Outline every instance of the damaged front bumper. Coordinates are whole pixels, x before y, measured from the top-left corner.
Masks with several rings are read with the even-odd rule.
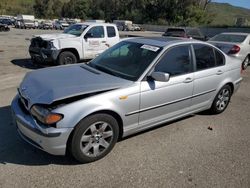
[[[31,57],[31,58],[34,62],[43,63],[56,63],[57,61],[58,56],[60,52],[60,50],[54,49],[47,49],[43,48],[35,47],[30,46],[29,49],[29,53]]]
[[[69,136],[73,129],[71,128],[61,128],[47,127],[39,125],[29,112],[23,107],[19,97],[18,94],[13,100],[11,106],[13,115],[14,123],[16,124],[17,130],[22,139],[39,149],[40,149],[54,155],[65,155],[66,151],[66,147]]]

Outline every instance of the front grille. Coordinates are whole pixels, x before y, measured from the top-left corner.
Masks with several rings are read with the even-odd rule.
[[[25,108],[23,101],[22,103],[21,98],[19,98],[18,103],[20,107],[25,114],[30,114],[26,107]]]
[[[31,47],[32,47],[47,48],[48,46],[48,42],[43,40],[41,37],[35,37],[37,38],[33,38],[31,41]]]

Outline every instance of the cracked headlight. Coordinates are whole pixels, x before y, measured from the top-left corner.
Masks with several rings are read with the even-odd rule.
[[[34,105],[31,109],[31,114],[39,121],[44,124],[49,125],[54,124],[58,122],[62,119],[63,119],[63,115],[61,114],[54,113],[47,109],[43,107],[38,105]]]

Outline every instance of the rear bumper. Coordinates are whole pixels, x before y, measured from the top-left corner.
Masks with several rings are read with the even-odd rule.
[[[42,63],[55,63],[57,60],[57,58],[60,52],[60,50],[54,50],[35,47],[30,46],[29,49],[29,53],[31,57],[31,59],[37,62]]]
[[[16,124],[18,132],[20,135],[22,139],[39,149],[40,149],[48,153],[55,155],[65,155],[66,151],[67,139],[68,141],[69,136],[73,129],[71,128],[63,128],[43,127],[38,124],[30,114],[24,111],[19,102],[19,98],[17,95],[13,100],[11,106],[13,115],[14,123]]]

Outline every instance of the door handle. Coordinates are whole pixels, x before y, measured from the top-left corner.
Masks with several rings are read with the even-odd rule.
[[[219,72],[218,70],[216,74],[219,75],[223,74],[223,71],[219,70]]]
[[[193,79],[191,78],[187,78],[182,82],[185,83],[189,83],[193,81]]]
[[[106,43],[106,41],[101,41],[102,43]]]

